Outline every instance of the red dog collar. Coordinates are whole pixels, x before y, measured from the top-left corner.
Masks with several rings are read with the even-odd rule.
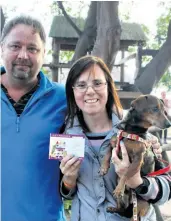
[[[150,144],[151,147],[151,145],[150,141],[145,140],[137,135],[135,134],[130,134],[122,130],[119,130],[118,134],[117,135],[118,138],[116,147],[116,151],[117,155],[120,149],[120,142],[123,137],[126,138],[133,140],[140,141],[138,142],[143,142],[147,147],[148,148]],[[168,166],[159,170],[149,173],[147,176],[155,176],[163,174],[169,172],[171,169],[171,164],[170,164],[166,161],[158,159],[160,161],[164,163],[168,164]]]
[[[117,135],[118,139],[117,144],[117,153],[119,152],[120,148],[120,142],[122,138],[126,138],[132,140],[138,141],[144,143],[147,147],[147,148],[152,145],[151,144],[149,141],[145,140],[139,136],[135,134],[130,134],[122,130],[119,130],[118,134]]]

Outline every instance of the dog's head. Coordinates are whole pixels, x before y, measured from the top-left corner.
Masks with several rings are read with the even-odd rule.
[[[151,95],[142,95],[136,99],[131,103],[131,107],[128,112],[124,119],[120,122],[120,126],[123,130],[127,124],[131,125],[132,126],[136,126],[147,129],[152,126],[162,129],[163,129],[167,128],[171,126],[171,123],[165,109],[164,102],[155,96]]]

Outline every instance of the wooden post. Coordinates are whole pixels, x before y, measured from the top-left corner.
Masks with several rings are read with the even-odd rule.
[[[124,81],[124,64],[121,64],[121,67],[120,71],[121,69],[120,76],[120,82],[123,83]],[[121,59],[124,59],[124,54],[125,56],[124,50],[123,48],[121,51]]]
[[[52,43],[52,52],[53,50],[52,55],[52,64],[55,65],[59,65],[59,59],[60,47],[60,43],[56,40],[58,39],[53,38]],[[59,74],[58,69],[59,68],[55,67],[51,69],[52,71],[52,81],[58,82],[59,80],[59,76],[58,76]]]

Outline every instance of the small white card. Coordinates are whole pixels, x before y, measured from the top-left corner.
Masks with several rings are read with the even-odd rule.
[[[75,135],[57,134],[50,134],[50,138],[49,155],[49,159],[57,159],[61,160],[64,156],[69,155],[73,155],[81,159],[84,158],[85,140],[84,136],[79,135]]]

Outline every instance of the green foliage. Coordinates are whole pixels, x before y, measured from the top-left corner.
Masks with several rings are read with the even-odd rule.
[[[141,26],[146,36],[148,36],[150,34],[150,30],[149,29],[145,24],[141,24]]]
[[[47,68],[43,67],[42,66],[41,70],[44,74],[48,75],[49,74],[49,70]]]
[[[157,87],[163,86],[167,87],[168,91],[170,91],[171,89],[171,72],[168,70],[162,77],[158,83]]]
[[[59,54],[60,59],[59,57],[61,63],[66,63],[70,61],[71,61],[72,58],[74,54],[74,51],[60,51],[60,56]]]
[[[161,46],[166,39],[167,35],[168,26],[171,19],[171,4],[169,5],[168,5],[165,3],[163,3],[164,7],[165,7],[165,11],[157,20],[157,37],[156,35],[158,42],[159,46]]]
[[[63,201],[64,205],[64,210],[67,217],[70,217],[71,213],[71,210],[72,200],[68,200],[64,199]]]
[[[128,48],[128,52],[133,53],[137,51],[137,46],[129,46]]]
[[[163,1],[158,5],[164,7],[165,9],[161,16],[157,19],[157,30],[156,43],[155,41],[152,46],[154,49],[158,48],[156,49],[160,48],[165,41],[167,37],[168,27],[169,23],[171,19],[171,2],[167,2]],[[160,87],[162,85],[166,86],[169,89],[167,90],[171,90],[171,73],[168,69],[164,75],[163,75],[158,84],[157,87]]]

